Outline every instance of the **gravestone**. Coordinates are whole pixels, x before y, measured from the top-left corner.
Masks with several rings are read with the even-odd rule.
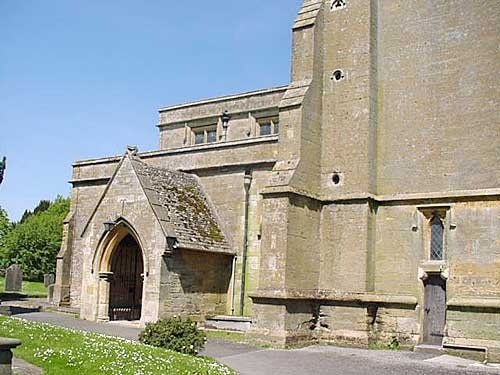
[[[49,284],[47,288],[47,302],[49,303],[53,303],[54,295],[54,289],[55,285],[53,284]]]
[[[6,269],[5,278],[5,291],[14,292],[22,292],[22,269],[17,265],[15,264],[10,266]]]
[[[47,274],[44,274],[44,284],[45,288],[48,288],[50,284],[51,285],[55,283],[55,275],[51,273]]]

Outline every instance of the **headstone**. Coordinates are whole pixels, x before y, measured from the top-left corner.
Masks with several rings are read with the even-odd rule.
[[[22,269],[17,265],[15,264],[10,266],[6,269],[5,276],[5,291],[12,292],[22,292]]]
[[[48,288],[50,284],[51,285],[55,283],[55,275],[51,273],[44,275],[44,284],[45,288]]]
[[[54,297],[54,290],[55,286],[54,284],[50,284],[47,288],[48,293],[47,296],[47,302],[49,303],[53,303]]]

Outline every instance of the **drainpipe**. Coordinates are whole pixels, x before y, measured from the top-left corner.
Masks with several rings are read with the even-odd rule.
[[[235,316],[234,312],[235,308],[235,289],[236,291],[235,285],[236,279],[235,281],[235,276],[236,264],[237,256],[235,255],[232,260],[232,270],[231,281],[232,279],[231,286],[231,304],[230,302],[231,315]]]
[[[249,206],[249,192],[252,179],[251,171],[246,169],[244,179],[245,198],[244,213],[244,225],[242,257],[241,287],[240,296],[240,316],[244,316],[244,304],[246,281],[247,252],[248,250],[248,228]]]

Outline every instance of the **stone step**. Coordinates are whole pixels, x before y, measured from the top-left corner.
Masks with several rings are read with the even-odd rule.
[[[67,306],[58,306],[55,311],[71,314],[80,316],[80,309],[75,307]]]
[[[251,318],[242,316],[219,315],[212,317],[208,318],[205,322],[205,328],[212,329],[232,331],[245,332],[250,328],[251,324]]]
[[[421,344],[414,346],[414,351],[416,352],[420,352],[432,354],[441,355],[445,352],[443,347],[438,345]]]
[[[480,361],[486,363],[488,362],[488,349],[485,347],[470,345],[466,345],[450,343],[444,343],[443,347],[446,353],[449,354],[462,357],[472,359],[470,360]]]

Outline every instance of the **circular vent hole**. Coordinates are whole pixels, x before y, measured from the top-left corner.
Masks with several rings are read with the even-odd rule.
[[[345,76],[341,69],[337,69],[339,70],[335,70],[332,75],[332,79],[336,81],[339,81],[345,78]]]
[[[338,185],[340,183],[341,179],[340,174],[336,173],[334,173],[332,177],[332,180],[335,185]]]

